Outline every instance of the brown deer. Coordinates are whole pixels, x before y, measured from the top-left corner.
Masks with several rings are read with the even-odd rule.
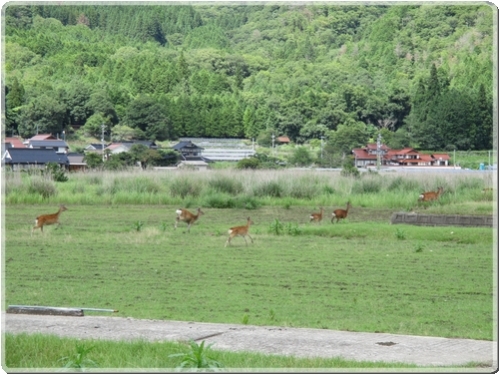
[[[336,222],[338,223],[340,219],[344,219],[347,217],[349,209],[352,207],[350,202],[347,202],[347,206],[345,210],[343,209],[337,209],[333,211],[331,221],[333,224],[333,221],[336,217],[337,221]]]
[[[439,198],[443,191],[443,187],[438,187],[438,190],[435,192],[433,191],[421,193],[419,197],[418,202],[428,202],[433,201],[439,199]]]
[[[41,215],[37,217],[35,221],[35,225],[32,229],[31,235],[33,235],[34,230],[38,228],[40,228],[42,233],[43,233],[43,226],[46,225],[58,224],[58,228],[60,224],[59,221],[59,217],[62,212],[67,210],[67,209],[64,205],[60,205],[58,212],[51,214]]]
[[[253,240],[252,238],[249,234],[248,232],[251,224],[254,224],[252,220],[248,216],[247,220],[247,224],[243,226],[238,226],[230,228],[228,232],[229,236],[226,242],[225,246],[226,248],[228,244],[230,244],[231,239],[237,236],[242,236],[245,240],[246,245],[248,245],[246,238],[247,235],[250,239],[253,244]]]
[[[323,207],[320,207],[320,212],[318,213],[312,213],[310,216],[310,222],[316,222],[320,223],[322,221],[324,209]]]
[[[204,212],[199,208],[197,209],[197,213],[196,215],[187,210],[183,209],[179,209],[175,211],[177,215],[174,229],[177,229],[177,226],[180,220],[181,221],[186,222],[188,225],[187,230],[189,233],[191,225],[199,218],[199,216],[204,214]]]

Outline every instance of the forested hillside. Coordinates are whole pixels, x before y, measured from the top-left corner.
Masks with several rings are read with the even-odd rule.
[[[325,137],[334,151],[343,152],[360,145],[381,132],[384,142],[393,147],[411,146],[426,149],[491,149],[493,125],[493,21],[495,8],[485,5],[359,5],[263,3],[256,5],[221,4],[211,5],[4,5],[5,36],[6,134],[34,135],[36,131],[71,134],[75,125],[82,126],[73,136],[85,133],[100,138],[101,124],[106,124],[114,139],[140,138],[162,140],[184,137],[252,137],[270,140],[269,133],[285,134],[298,143]]]

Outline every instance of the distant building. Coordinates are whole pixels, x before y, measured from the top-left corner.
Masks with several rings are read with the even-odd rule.
[[[203,160],[201,153],[204,149],[201,147],[199,147],[190,141],[182,141],[177,144],[172,147],[172,148],[180,153],[182,161],[183,160]]]
[[[2,165],[9,166],[14,170],[33,169],[31,168],[43,169],[47,163],[53,162],[58,164],[65,169],[69,169],[69,161],[65,153],[58,153],[53,149],[21,148],[11,148],[6,150],[2,156]]]
[[[382,144],[380,147],[380,159],[381,165],[388,166],[449,166],[449,156],[446,154],[422,154],[414,149],[409,147],[398,150],[393,150]],[[377,144],[369,144],[363,148],[356,148],[352,150],[355,160],[355,166],[360,167],[377,166]]]

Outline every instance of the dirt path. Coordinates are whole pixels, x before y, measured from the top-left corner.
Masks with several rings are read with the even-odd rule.
[[[11,333],[33,332],[69,337],[115,340],[130,340],[143,339],[153,341],[182,341],[192,339],[196,341],[204,340],[208,343],[213,343],[213,348],[217,350],[259,352],[267,354],[286,355],[301,357],[339,357],[361,361],[379,361],[417,364],[421,366],[458,366],[471,362],[479,363],[481,372],[494,371],[498,366],[498,349],[497,342],[463,339],[455,339],[387,334],[349,332],[329,330],[229,324],[221,324],[152,320],[142,320],[127,318],[93,316],[75,317],[2,313],[3,331]]]

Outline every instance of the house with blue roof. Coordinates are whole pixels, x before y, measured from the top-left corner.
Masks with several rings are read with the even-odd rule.
[[[9,148],[5,150],[1,160],[2,166],[10,167],[13,171],[36,168],[39,169],[44,169],[47,163],[53,162],[58,164],[65,169],[69,169],[70,161],[65,153],[57,153],[53,148]]]

